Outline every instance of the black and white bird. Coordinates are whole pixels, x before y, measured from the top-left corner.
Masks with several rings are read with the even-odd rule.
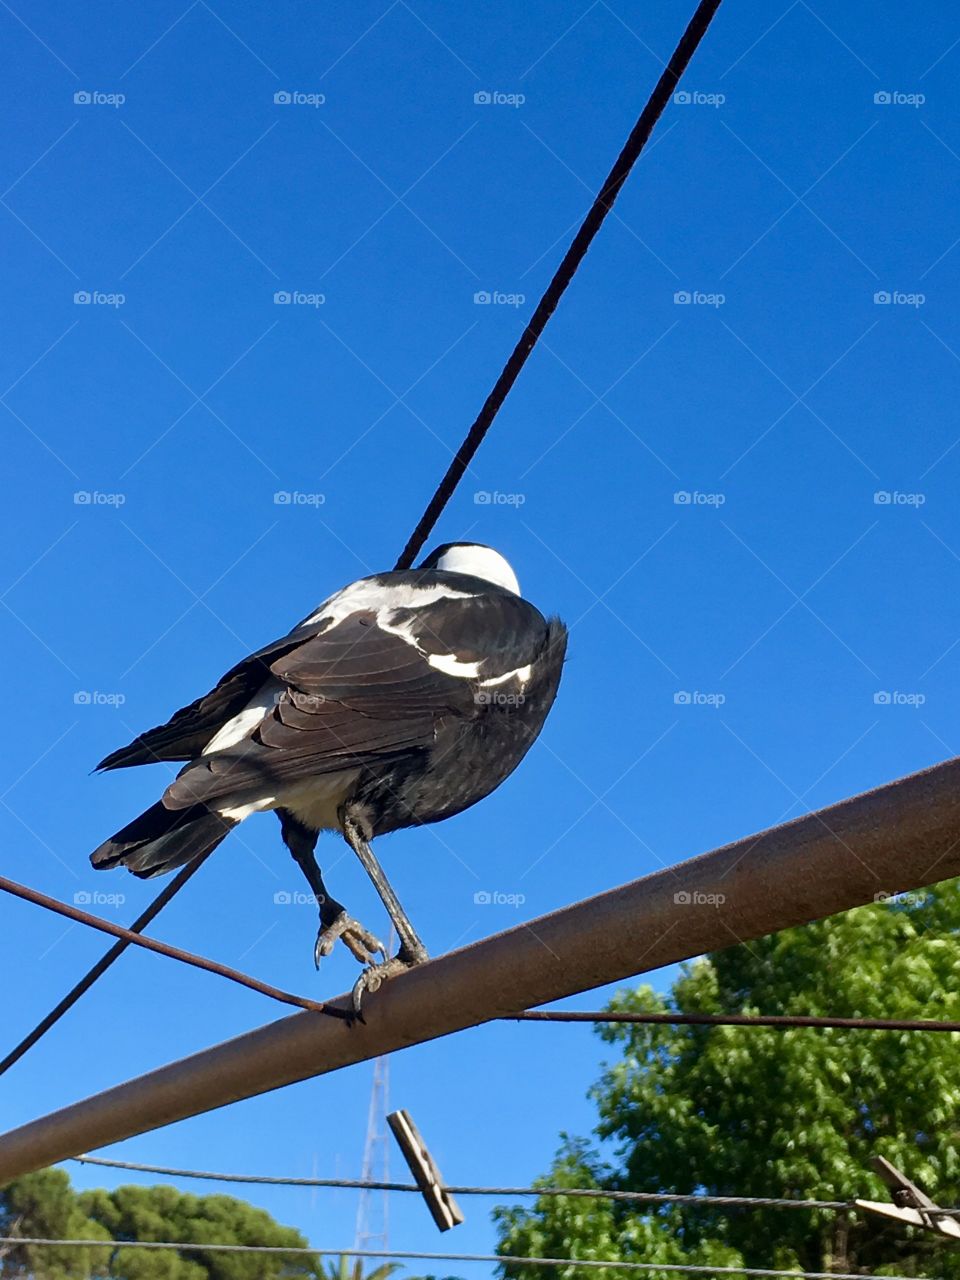
[[[341,939],[366,968],[354,989],[354,1006],[389,974],[427,959],[425,950],[372,852],[369,841],[382,834],[450,817],[486,797],[514,770],[538,735],[557,693],[567,641],[566,627],[522,599],[516,575],[499,552],[477,543],[448,543],[434,550],[416,570],[386,572],[358,580],[331,596],[291,632],[232,667],[210,692],[100,762],[101,770],[166,761],[188,761],[159,801],[97,848],[90,860],[98,870],[123,865],[142,879],[161,875],[216,847],[233,827],[255,812],[275,810],[284,840],[319,904],[320,926],[315,949],[316,963]],[[339,831],[361,859],[395,925],[400,945],[395,957],[328,893],[315,858],[315,845],[322,830]]]

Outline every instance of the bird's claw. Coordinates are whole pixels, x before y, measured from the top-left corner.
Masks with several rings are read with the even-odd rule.
[[[378,963],[373,963],[363,971],[352,988],[352,1005],[355,1016],[363,1022],[363,1017],[361,1009],[362,999],[365,992],[376,992],[384,981],[417,965],[427,959],[426,951],[422,956],[406,957],[402,951],[395,956]]]
[[[385,957],[387,953],[383,943],[356,920],[343,911],[330,924],[321,928],[317,937],[314,953],[316,967],[319,969],[321,959],[330,956],[338,939],[341,939],[357,960],[362,964],[377,968],[376,957],[378,953]]]

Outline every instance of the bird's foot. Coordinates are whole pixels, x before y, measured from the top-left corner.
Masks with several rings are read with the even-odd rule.
[[[357,960],[362,964],[377,968],[376,955],[387,956],[386,948],[380,940],[344,911],[343,911],[328,925],[321,927],[317,937],[314,954],[316,966],[319,970],[321,959],[330,956],[338,939],[341,939]]]
[[[361,1008],[364,992],[376,992],[385,980],[425,962],[429,958],[425,949],[420,945],[415,949],[402,946],[397,955],[378,963],[373,963],[363,971],[352,989],[352,1001],[354,1013],[362,1022],[363,1018]]]

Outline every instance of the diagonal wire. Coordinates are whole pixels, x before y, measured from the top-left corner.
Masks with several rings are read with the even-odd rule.
[[[0,1062],[0,1076],[13,1066],[58,1021],[132,943],[127,939],[119,939],[88,971],[58,1003]],[[165,887],[133,923],[130,927],[130,932],[139,933],[147,926],[199,868],[212,851],[211,849],[186,865]]]
[[[0,875],[0,890],[57,914],[113,936],[125,942],[178,960],[191,966],[229,979],[241,985],[286,1004],[314,1012],[322,1012],[348,1021],[351,1015],[344,1010],[289,993],[220,963],[148,937],[143,937],[138,933]]]
[[[681,76],[706,32],[722,0],[701,0],[675,51],[657,83],[648,101],[495,384],[424,512],[396,565],[397,570],[410,568],[472,460],[611,208],[678,84]]]

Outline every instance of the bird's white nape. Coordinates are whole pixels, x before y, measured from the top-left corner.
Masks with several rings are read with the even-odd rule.
[[[517,595],[521,594],[518,579],[508,561],[492,548],[477,544],[451,544],[436,561],[434,567],[440,570],[470,575],[492,583]]]

